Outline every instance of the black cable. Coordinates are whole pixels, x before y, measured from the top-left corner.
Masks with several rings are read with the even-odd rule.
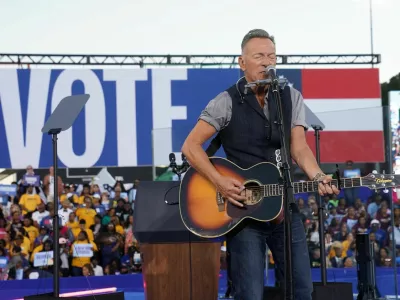
[[[167,198],[167,196],[172,190],[172,189],[180,187],[180,183],[178,184],[173,186],[168,189],[165,193],[164,198],[164,202],[169,205],[175,205],[179,204],[179,200],[172,202],[168,202],[166,198]]]

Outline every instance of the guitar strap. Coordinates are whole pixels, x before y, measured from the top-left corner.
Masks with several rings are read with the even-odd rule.
[[[217,151],[218,151],[222,144],[222,142],[219,133],[213,138],[213,139],[210,144],[205,151],[208,157],[214,156]],[[282,100],[283,98],[283,89],[280,89],[280,94]]]
[[[205,151],[208,157],[214,156],[215,154],[218,150],[221,147],[222,143],[219,133],[213,138],[213,139],[208,147]]]

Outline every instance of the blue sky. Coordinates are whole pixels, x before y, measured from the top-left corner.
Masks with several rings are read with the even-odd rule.
[[[370,53],[370,33],[369,0],[255,0],[251,1],[223,0],[204,0],[200,1],[180,0],[159,1],[127,0],[111,1],[95,0],[42,0],[34,1],[22,0],[6,1],[1,2],[0,21],[1,52],[24,53],[142,54],[239,54],[241,38],[249,30],[255,28],[263,28],[276,36],[278,54],[343,54]],[[381,83],[400,72],[400,39],[396,20],[400,14],[400,0],[373,0],[374,52],[382,54],[382,62],[379,66]]]

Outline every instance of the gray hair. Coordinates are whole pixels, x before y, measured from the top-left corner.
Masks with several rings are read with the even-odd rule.
[[[275,38],[266,31],[262,29],[252,29],[254,30],[250,30],[244,37],[242,41],[241,46],[242,51],[247,43],[253,38],[265,38],[270,39],[273,43],[275,46]]]

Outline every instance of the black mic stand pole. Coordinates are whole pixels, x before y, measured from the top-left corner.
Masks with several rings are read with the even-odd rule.
[[[59,207],[58,184],[58,165],[57,142],[57,136],[61,131],[61,129],[51,129],[48,134],[52,136],[53,150],[53,166],[54,174],[53,172],[54,182],[53,181],[54,189],[54,197],[53,201],[54,205],[53,210],[54,210],[53,223],[53,233],[54,237],[53,250],[53,292],[54,298],[59,298],[60,292],[60,281],[59,277],[60,269],[60,257],[59,234],[59,218],[58,211]]]
[[[327,272],[326,268],[325,249],[325,245],[324,222],[324,204],[318,192],[316,197],[319,207],[318,218],[319,224],[320,255],[321,265],[321,281],[323,286],[327,286]],[[320,133],[323,129],[320,125],[311,125],[315,132],[316,158],[318,165],[320,165]]]
[[[279,82],[277,78],[272,79],[271,87],[273,96],[275,100],[277,111],[277,121],[275,121],[279,128],[281,147],[281,155],[282,161],[281,170],[283,178],[284,219],[284,224],[285,240],[284,244],[285,252],[285,299],[290,300],[294,300],[293,272],[292,261],[292,226],[291,228],[292,221],[291,208],[294,204],[293,189],[293,185],[291,177],[288,153],[288,149],[286,141],[282,107],[279,89]]]

